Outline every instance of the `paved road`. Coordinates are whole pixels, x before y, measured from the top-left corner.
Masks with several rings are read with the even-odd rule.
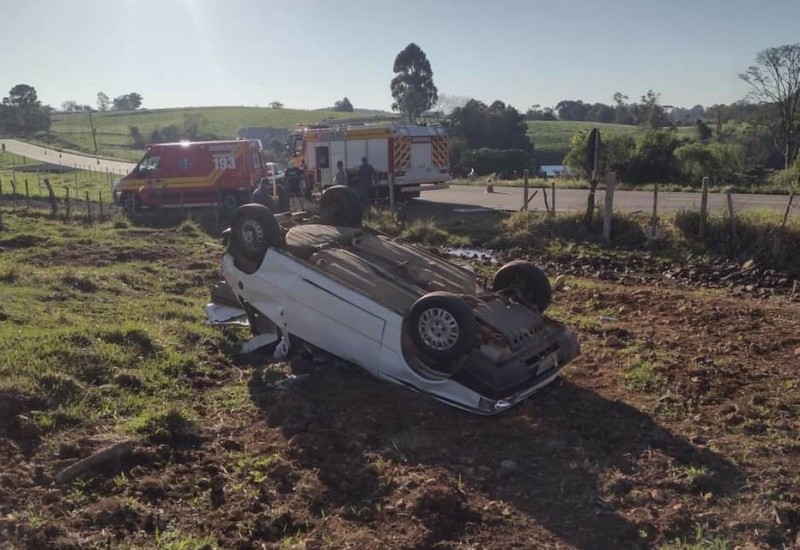
[[[127,174],[136,164],[124,161],[92,157],[76,153],[65,152],[47,148],[12,139],[0,139],[0,144],[4,144],[6,152],[24,156],[36,160],[56,164],[72,166],[82,169],[87,169],[107,171],[122,175]]]
[[[505,210],[519,210],[522,204],[523,188],[494,187],[494,193],[486,193],[484,186],[452,186],[448,189],[423,193],[421,200],[443,204],[448,203],[455,209],[481,207]],[[0,143],[6,145],[6,151],[41,161],[93,169],[108,170],[117,174],[127,174],[136,163],[92,157],[75,153],[61,152],[11,139],[0,139]],[[614,210],[629,212],[652,212],[653,202],[653,192],[637,191],[616,191],[614,199]],[[735,210],[762,208],[768,208],[784,211],[789,197],[782,195],[733,194],[733,201]],[[658,212],[677,211],[683,209],[700,209],[700,194],[683,192],[661,192],[658,198]],[[558,211],[580,211],[586,208],[588,190],[556,189],[556,207]],[[709,211],[721,211],[727,208],[725,195],[713,192],[709,197]],[[541,190],[530,202],[530,209],[544,210],[544,202]],[[604,203],[605,191],[598,191],[596,201],[599,206]],[[552,200],[548,189],[548,200]]]
[[[494,187],[494,193],[486,193],[484,186],[452,186],[445,190],[426,192],[422,194],[422,200],[450,204],[456,209],[478,206],[495,209],[508,210],[520,210],[523,200],[523,188]],[[649,191],[616,191],[614,197],[614,209],[619,211],[651,213],[653,208],[653,193]],[[783,211],[786,207],[789,197],[784,195],[732,194],[734,210],[765,208]],[[658,196],[658,212],[664,212],[685,209],[700,210],[700,193],[684,192],[661,192]],[[587,204],[588,190],[570,189],[556,189],[556,210],[561,211],[578,211],[585,210]],[[722,211],[728,208],[725,195],[720,193],[709,193],[709,211]],[[545,207],[542,191],[531,199],[529,208],[543,211]],[[597,191],[596,204],[604,205],[605,191]],[[548,202],[552,204],[551,192],[548,188]]]

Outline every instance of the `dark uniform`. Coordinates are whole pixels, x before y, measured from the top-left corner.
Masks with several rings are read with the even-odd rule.
[[[368,162],[364,157],[358,171],[359,187],[360,187],[359,192],[363,202],[366,206],[369,202],[369,198],[371,190],[375,184],[376,178],[376,171]]]

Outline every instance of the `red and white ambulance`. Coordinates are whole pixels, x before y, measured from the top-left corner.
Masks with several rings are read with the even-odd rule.
[[[115,199],[126,211],[131,212],[143,208],[221,205],[232,210],[250,201],[252,190],[267,173],[261,146],[259,140],[226,140],[216,141],[163,143],[148,145],[145,154],[134,169],[115,185]]]

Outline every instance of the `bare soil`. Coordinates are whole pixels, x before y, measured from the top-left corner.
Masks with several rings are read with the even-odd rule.
[[[754,300],[715,290],[583,279],[557,293],[553,314],[576,327],[584,354],[568,367],[561,379],[508,413],[488,418],[473,416],[367,376],[356,368],[302,358],[279,364],[259,355],[217,359],[216,371],[187,380],[195,389],[192,406],[200,419],[189,436],[138,442],[131,455],[79,482],[61,486],[53,481],[55,473],[106,443],[108,426],[95,425],[63,430],[43,441],[28,433],[19,421],[41,405],[23,393],[0,396],[0,547],[25,548],[152,547],[170,542],[182,547],[277,548],[649,548],[671,543],[718,543],[741,548],[797,548],[800,525],[800,389],[800,305],[783,296]],[[311,375],[279,392],[271,384],[292,372]]]

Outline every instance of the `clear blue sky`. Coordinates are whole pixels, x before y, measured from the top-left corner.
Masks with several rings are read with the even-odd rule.
[[[0,0],[0,95],[19,82],[35,86],[42,101],[57,108],[65,99],[95,105],[98,90],[114,96],[132,92],[141,93],[146,108],[217,105],[266,105],[274,99],[295,108],[320,108],[347,95],[356,107],[388,109],[391,103],[389,88],[394,56],[411,41],[420,45],[431,62],[438,91],[488,101],[499,99],[524,110],[534,103],[550,107],[562,99],[610,102],[616,90],[636,99],[650,88],[660,93],[663,104],[682,106],[734,101],[743,98],[748,89],[736,76],[752,63],[757,52],[768,47],[800,41],[800,0],[715,0],[493,0],[279,0]]]

